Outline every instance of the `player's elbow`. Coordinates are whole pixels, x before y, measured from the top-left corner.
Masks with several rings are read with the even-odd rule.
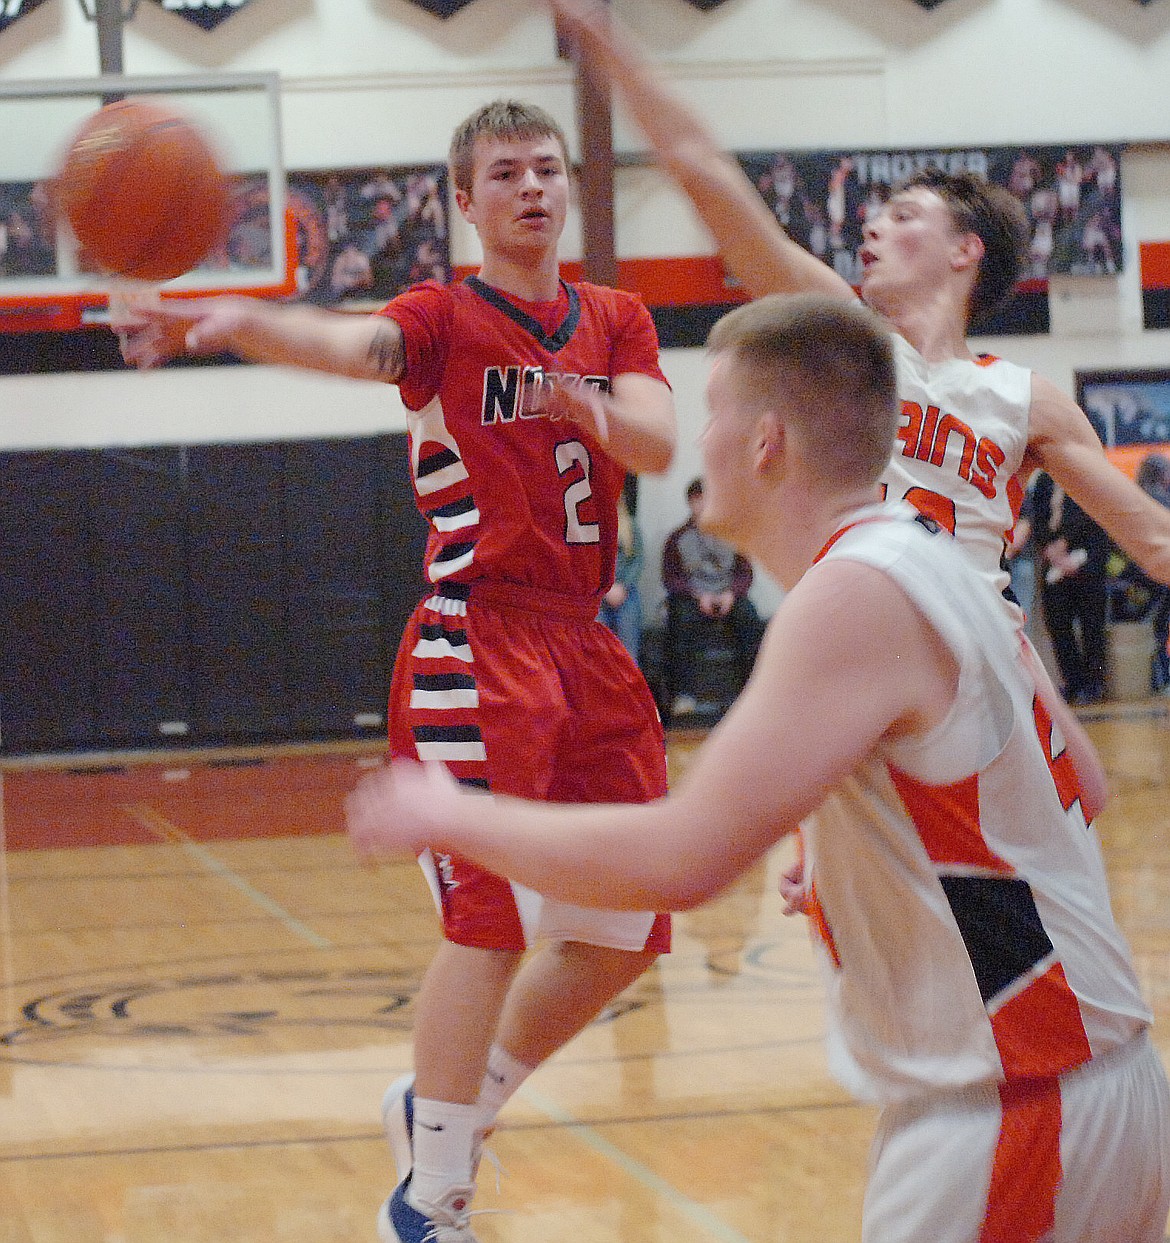
[[[644,432],[640,439],[638,455],[640,459],[638,473],[663,474],[669,470],[673,462],[677,441],[677,420],[672,403],[662,409],[645,425]]]

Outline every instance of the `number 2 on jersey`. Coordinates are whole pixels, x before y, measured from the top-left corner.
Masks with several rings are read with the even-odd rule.
[[[562,477],[576,466],[580,467],[583,476],[575,480],[566,488],[563,499],[566,519],[566,542],[570,544],[596,544],[600,542],[600,528],[598,523],[582,521],[579,509],[593,494],[591,480],[591,461],[588,451],[580,441],[560,442],[556,447],[555,454],[558,472]]]
[[[957,522],[954,502],[948,497],[921,487],[916,486],[911,488],[901,498],[906,501],[926,517],[936,522],[945,530],[953,536],[956,531]],[[887,499],[887,485],[882,484],[882,500]]]

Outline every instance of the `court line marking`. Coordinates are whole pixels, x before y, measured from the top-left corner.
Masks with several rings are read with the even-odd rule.
[[[594,1128],[582,1122],[525,1082],[518,1094],[555,1122],[563,1126],[589,1147],[615,1164],[626,1174],[663,1199],[667,1205],[724,1243],[752,1243],[748,1239],[703,1205],[681,1193],[676,1187],[599,1134]]]
[[[316,948],[334,948],[332,942],[319,934],[225,864],[210,851],[196,842],[149,804],[123,804],[123,810],[140,825],[159,839],[179,846],[204,869],[235,888],[254,904],[277,919],[289,931],[305,940]]]

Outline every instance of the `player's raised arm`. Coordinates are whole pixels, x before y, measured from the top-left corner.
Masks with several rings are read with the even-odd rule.
[[[1088,419],[1074,400],[1045,378],[1034,375],[1030,419],[1029,454],[1151,578],[1170,584],[1170,510],[1160,505],[1109,460]]]
[[[118,336],[124,358],[137,367],[154,367],[184,353],[199,355],[231,352],[251,362],[302,367],[355,378],[397,382],[403,374],[404,360],[401,330],[391,318],[327,311],[312,307],[278,305],[252,298],[234,296],[203,299],[119,303],[111,306],[111,327]]]
[[[771,293],[817,292],[830,296],[853,297],[850,284],[787,235],[736,161],[722,150],[699,115],[673,93],[627,33],[617,28],[606,4],[598,0],[547,0],[558,20],[560,28],[583,57],[621,92],[625,106],[651,143],[658,161],[689,198],[716,242],[727,266],[754,298]]]

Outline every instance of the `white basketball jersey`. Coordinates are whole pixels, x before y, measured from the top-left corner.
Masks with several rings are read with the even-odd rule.
[[[998,597],[982,584],[955,543],[911,517],[906,506],[865,509],[822,558],[862,560],[892,577],[955,653],[961,668],[956,704],[947,719],[925,737],[897,741],[854,773],[803,826],[813,892],[813,925],[827,966],[831,1062],[844,1083],[864,1098],[890,1101],[933,1089],[1059,1074],[1127,1040],[1150,1021],[1123,938],[1113,920],[1098,841],[1082,815],[1076,773],[1018,658],[1019,640]]]
[[[1009,575],[1003,565],[1005,542],[1017,518],[1023,493],[1021,481],[1016,479],[1027,446],[1031,392],[1031,371],[988,355],[976,361],[956,359],[930,364],[900,334],[892,332],[902,416],[894,453],[881,478],[887,501],[907,500],[956,536],[998,593],[1009,584]]]

